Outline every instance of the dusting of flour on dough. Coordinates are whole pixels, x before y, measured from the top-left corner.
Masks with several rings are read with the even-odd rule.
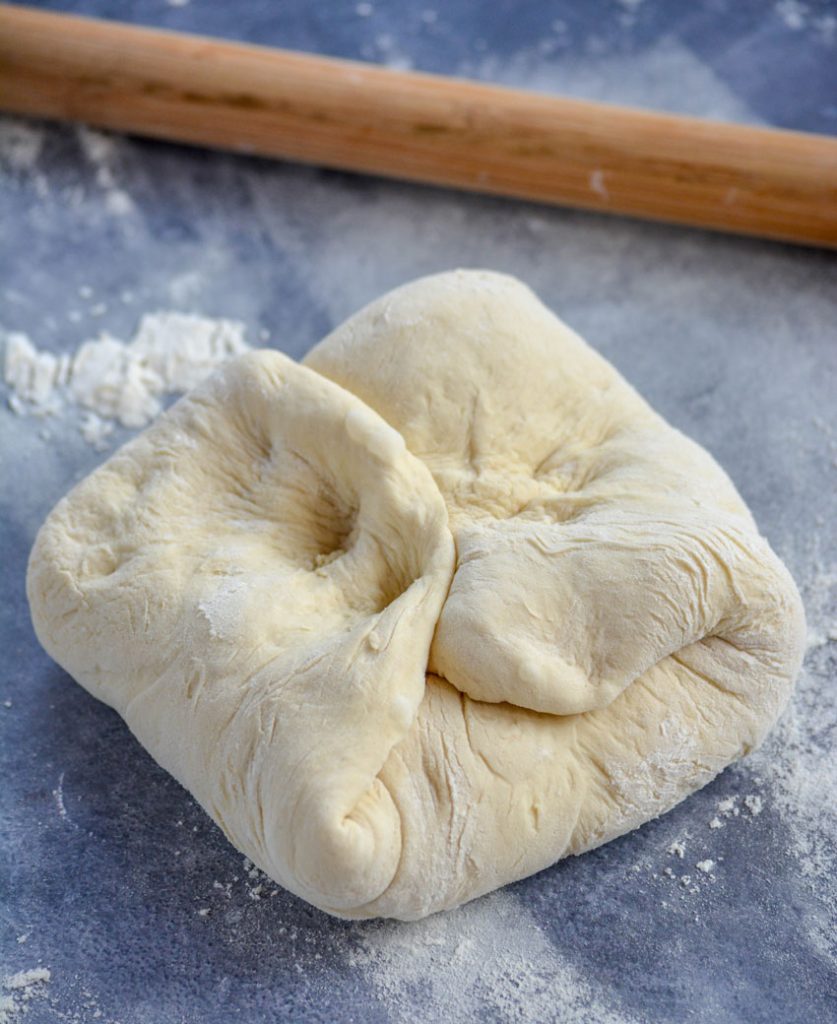
[[[235,631],[239,623],[242,609],[242,603],[247,593],[247,586],[244,580],[229,577],[220,579],[218,587],[210,597],[198,603],[198,609],[208,623],[211,637],[222,640],[235,635]]]
[[[37,348],[25,333],[5,332],[3,377],[10,390],[9,405],[17,415],[56,416],[66,411],[79,413],[79,429],[87,442],[100,449],[117,423],[130,428],[144,428],[161,410],[164,396],[181,393],[199,384],[219,363],[248,350],[242,323],[174,312],[157,312],[144,315],[133,337],[126,342],[107,334],[83,342],[74,353],[58,355]]]
[[[629,807],[647,807],[662,804],[672,799],[684,779],[695,773],[695,739],[679,722],[671,719],[663,723],[660,744],[638,763],[632,764],[615,759],[609,760],[605,766],[611,786]]]

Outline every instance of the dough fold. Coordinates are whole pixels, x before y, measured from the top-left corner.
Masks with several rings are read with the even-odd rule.
[[[514,279],[484,271],[460,271],[416,281],[369,305],[313,349],[300,366],[274,352],[255,353],[229,363],[62,499],[41,528],[30,561],[28,589],[36,631],[47,651],[89,690],[116,708],[155,758],[189,788],[239,849],[285,887],[337,916],[415,918],[452,906],[618,836],[665,811],[760,742],[790,694],[804,648],[804,619],[796,588],[726,475],[706,452],[664,422],[612,368]]]
[[[758,530],[732,483],[710,455],[660,418],[616,371],[514,279],[494,272],[459,271],[420,280],[386,295],[352,317],[312,350],[303,362],[362,398],[404,436],[408,448],[428,465],[445,500],[457,551],[456,569],[430,651],[428,687],[416,727],[394,751],[382,772],[409,828],[399,875],[374,908],[380,914],[414,917],[461,901],[612,839],[667,810],[761,742],[789,697],[804,651],[805,620],[795,584]]]
[[[349,320],[310,352],[304,362],[362,398],[403,435],[408,447],[428,465],[447,505],[457,550],[457,568],[431,651],[430,668],[476,700],[509,703],[562,716],[604,708],[647,669],[698,641],[722,640],[748,650],[767,670],[780,669],[799,623],[787,614],[799,602],[787,572],[757,532],[749,512],[725,474],[707,453],[658,417],[617,372],[514,279],[494,273],[459,271],[422,280],[388,294]],[[736,670],[722,683],[769,705],[782,697],[760,674]]]
[[[117,709],[149,752],[193,793],[236,846],[282,885],[331,912],[347,912],[379,896],[393,880],[401,854],[402,828],[398,809],[379,775],[391,749],[407,734],[423,696],[429,646],[451,575],[453,548],[442,501],[426,468],[406,451],[401,437],[355,397],[276,352],[260,352],[237,359],[171,409],[62,499],[41,529],[30,559],[28,590],[36,632],[47,651],[93,694]]]

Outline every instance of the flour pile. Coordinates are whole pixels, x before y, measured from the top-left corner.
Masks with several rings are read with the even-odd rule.
[[[57,355],[37,348],[25,333],[13,332],[5,333],[4,379],[11,389],[9,405],[17,415],[58,416],[69,409],[84,410],[79,426],[86,441],[100,447],[117,422],[128,428],[143,428],[161,411],[163,396],[185,392],[201,382],[219,363],[248,350],[242,323],[173,312],[159,312],[144,315],[132,340],[125,342],[108,334],[84,342],[74,353]]]

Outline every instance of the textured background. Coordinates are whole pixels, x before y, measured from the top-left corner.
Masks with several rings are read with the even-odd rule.
[[[0,652],[0,977],[43,964],[52,975],[10,1018],[49,1022],[454,1022],[822,1022],[834,1020],[837,836],[834,751],[837,608],[835,547],[837,260],[833,254],[729,238],[114,137],[112,142],[76,129],[0,119],[0,327],[26,331],[40,346],[68,351],[103,329],[128,338],[142,311],[176,309],[244,320],[249,335],[299,356],[334,324],[380,292],[417,275],[461,265],[489,267],[518,274],[612,361],[664,415],[711,450],[735,480],[766,534],[801,584],[809,615],[810,647],[795,701],[764,748],[665,817],[592,854],[557,866],[456,912],[414,925],[337,923],[255,876],[183,790],[154,764],[115,715],[71,682],[38,648],[30,627],[23,586],[26,557],[40,520],[66,488],[106,456],[85,445],[69,419],[48,427],[0,408]],[[45,6],[663,109],[833,133],[837,130],[837,4],[825,2],[602,0],[554,3],[376,0],[369,2],[82,1]],[[730,796],[739,798],[716,830],[707,825]],[[694,869],[707,856],[717,862],[713,880]],[[760,814],[744,807],[745,796],[761,798]]]

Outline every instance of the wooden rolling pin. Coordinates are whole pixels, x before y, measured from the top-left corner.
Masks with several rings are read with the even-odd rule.
[[[0,107],[17,113],[74,120],[121,131],[411,180],[793,241],[837,247],[837,138],[740,126],[560,98],[426,74],[398,72],[364,64],[0,5]]]

